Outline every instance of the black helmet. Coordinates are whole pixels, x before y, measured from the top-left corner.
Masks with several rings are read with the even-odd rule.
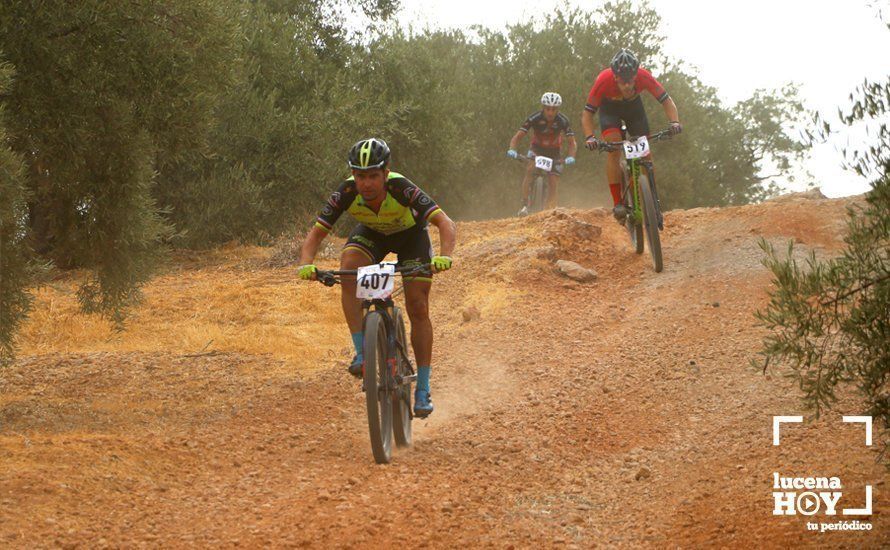
[[[611,67],[613,74],[619,77],[623,80],[628,81],[635,77],[639,68],[639,62],[636,56],[630,51],[622,48],[613,58],[611,62]]]
[[[387,144],[383,140],[375,138],[370,138],[361,140],[353,145],[349,152],[348,161],[350,168],[358,170],[366,170],[386,167],[390,158],[390,150]]]

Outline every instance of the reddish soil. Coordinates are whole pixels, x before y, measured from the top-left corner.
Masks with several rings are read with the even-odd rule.
[[[737,208],[675,211],[666,214],[664,273],[653,273],[648,255],[633,255],[622,231],[604,210],[557,210],[522,219],[461,224],[456,269],[437,277],[431,306],[436,335],[433,381],[434,415],[414,424],[414,448],[396,453],[390,465],[373,464],[359,384],[344,373],[350,353],[336,291],[295,281],[287,270],[249,261],[213,267],[216,284],[299,297],[286,324],[298,334],[324,328],[303,350],[281,354],[262,346],[226,350],[225,335],[247,330],[241,320],[275,305],[267,300],[246,300],[237,317],[219,313],[217,342],[207,350],[151,349],[131,331],[94,346],[72,328],[64,349],[25,338],[17,363],[0,373],[0,547],[263,546],[456,548],[460,547],[776,547],[799,546],[878,548],[889,545],[887,469],[876,461],[877,447],[865,447],[861,426],[841,423],[841,414],[859,414],[863,407],[854,393],[842,395],[836,409],[817,421],[785,428],[780,447],[772,446],[772,416],[805,414],[797,389],[779,368],[766,376],[750,366],[764,334],[752,314],[766,304],[770,280],[755,240],[762,235],[779,245],[792,238],[826,256],[838,251],[848,200],[806,200],[802,198]],[[805,517],[772,516],[772,472],[787,476],[838,476],[844,483],[843,507],[861,507],[866,483],[875,488],[870,532],[809,533]],[[187,298],[204,263],[193,258],[149,286],[140,319],[165,316],[151,293]],[[564,278],[552,269],[554,259],[571,259],[598,271],[598,280],[582,284]],[[42,296],[35,315],[49,311],[57,302]],[[465,323],[461,312],[474,305],[482,316]],[[853,520],[817,515],[818,521]],[[187,306],[176,312],[188,322]]]

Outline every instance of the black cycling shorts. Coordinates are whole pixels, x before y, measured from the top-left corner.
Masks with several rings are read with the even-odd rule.
[[[641,96],[629,102],[605,102],[598,110],[601,133],[604,137],[609,130],[616,130],[620,131],[623,121],[629,134],[636,137],[648,135],[650,131],[648,122]]]
[[[535,155],[545,156],[552,159],[554,162],[553,166],[548,174],[560,176],[563,168],[563,163],[558,163],[555,161],[561,160],[561,149],[555,149],[543,148],[532,143],[530,150]]]
[[[433,254],[432,246],[428,232],[428,226],[419,224],[409,229],[388,235],[375,231],[364,225],[358,223],[350,234],[345,245],[344,250],[351,248],[359,250],[374,264],[382,262],[387,255],[392,252],[397,254],[398,265],[407,267],[419,265],[429,264]],[[431,280],[429,274],[422,277],[411,277],[415,280]]]

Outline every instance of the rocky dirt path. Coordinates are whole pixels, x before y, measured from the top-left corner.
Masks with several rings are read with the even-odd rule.
[[[428,420],[415,423],[415,447],[398,453],[390,466],[375,465],[369,452],[360,387],[343,375],[344,351],[321,340],[312,368],[298,368],[275,353],[213,352],[196,355],[157,351],[56,352],[24,354],[0,379],[0,545],[16,547],[176,546],[180,545],[358,547],[592,547],[811,546],[884,547],[890,542],[886,473],[856,429],[838,423],[840,415],[860,412],[854,396],[843,398],[836,413],[789,431],[779,448],[771,446],[771,416],[802,414],[795,388],[781,377],[764,376],[748,366],[762,336],[751,314],[765,303],[769,279],[754,239],[761,234],[778,242],[792,237],[826,254],[837,248],[846,201],[790,201],[723,210],[702,209],[668,213],[664,274],[651,273],[647,258],[629,254],[621,231],[603,211],[556,211],[524,219],[462,225],[461,268],[438,278],[432,314],[437,333],[433,396],[438,411]],[[772,517],[772,473],[842,477],[850,503],[861,502],[865,483],[875,488],[872,532],[808,533],[803,519]],[[577,284],[553,273],[552,260],[565,258],[598,270],[599,279]],[[336,295],[320,287],[301,290],[336,307]],[[465,323],[460,313],[472,305],[481,315]],[[180,292],[188,292],[188,272],[182,273]],[[342,330],[334,316],[329,330]]]

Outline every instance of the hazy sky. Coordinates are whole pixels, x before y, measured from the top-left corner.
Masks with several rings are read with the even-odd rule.
[[[890,75],[890,30],[878,19],[878,10],[882,8],[886,20],[890,12],[890,0],[870,1],[819,2],[796,0],[749,0],[742,2],[725,2],[696,0],[653,0],[649,3],[662,17],[666,52],[696,67],[702,80],[718,89],[722,99],[729,104],[745,98],[758,88],[776,88],[790,81],[798,84],[806,107],[833,115],[839,105],[848,105],[849,95],[864,78],[883,79]],[[450,0],[402,0],[403,7],[397,19],[405,25],[449,27],[462,27],[477,24],[500,28],[561,6],[579,7],[591,11],[602,5],[601,1],[512,0],[508,1]],[[863,133],[849,133],[835,137],[830,143],[815,147],[804,167],[814,174],[828,196],[839,196],[864,192],[869,188],[865,180],[840,168],[842,156],[837,150],[849,142],[863,139]],[[510,131],[505,131],[505,143],[509,138]]]

